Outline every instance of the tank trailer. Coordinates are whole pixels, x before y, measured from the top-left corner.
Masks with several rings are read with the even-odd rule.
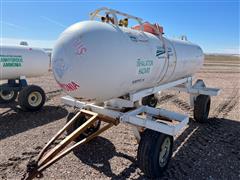
[[[206,87],[203,80],[197,80],[194,84],[193,75],[203,66],[204,56],[202,49],[197,45],[185,40],[172,40],[163,36],[163,28],[157,24],[152,24],[145,22],[140,18],[108,8],[100,8],[90,14],[90,20],[77,23],[66,29],[59,38],[53,50],[53,73],[58,84],[68,95],[61,98],[64,104],[75,108],[75,112],[69,113],[66,124],[47,144],[41,151],[36,160],[29,162],[24,179],[31,179],[40,175],[47,168],[77,147],[90,141],[106,130],[121,123],[131,124],[136,139],[139,143],[137,158],[139,167],[149,178],[158,178],[166,168],[171,158],[174,140],[187,126],[189,119],[187,115],[156,107],[158,101],[157,97],[160,92],[170,89],[179,92],[185,92],[189,94],[189,99],[193,112],[195,121],[203,123],[207,121],[210,107],[210,97],[220,94],[220,89]],[[68,135],[55,146],[55,142],[65,131]],[[135,20],[138,24],[132,28],[128,27],[128,20]],[[124,17],[120,22],[119,16]],[[69,145],[74,140],[75,144]]]

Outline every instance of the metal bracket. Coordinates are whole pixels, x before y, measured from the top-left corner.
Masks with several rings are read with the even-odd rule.
[[[217,88],[207,88],[203,80],[197,80],[193,86],[192,83],[192,79],[189,79],[189,81],[187,83],[183,84],[177,86],[172,88],[172,89],[177,91],[189,93],[190,95],[190,106],[193,107],[194,107],[194,102],[197,96],[201,94],[203,95],[216,96],[220,94],[221,90]]]
[[[130,93],[130,101],[136,102],[135,101],[141,100],[141,98],[142,98],[149,95],[154,94],[160,91],[172,88],[180,84],[181,84],[185,83],[189,81],[189,77],[185,78],[174,81],[167,83],[154,87],[138,91],[134,93]]]
[[[173,136],[176,136],[187,124],[189,120],[188,116],[174,112],[162,109],[152,108],[147,106],[143,106],[127,113],[120,117],[120,121],[123,122],[142,127],[156,131]]]
[[[145,30],[144,29],[142,21],[144,21],[141,18],[130,15],[126,13],[121,12],[116,10],[105,7],[104,7],[97,9],[91,13],[90,14],[90,20],[94,20],[97,16],[98,18],[102,17],[98,14],[102,11],[103,11],[107,14],[112,14],[114,19],[114,23],[117,27],[118,26],[118,22],[117,15],[120,15],[125,17],[129,19],[133,19],[133,20],[137,21],[141,28],[141,31]]]
[[[204,84],[202,80],[198,80],[195,84],[194,86],[190,86],[190,87],[184,85],[180,85],[172,88],[174,90],[184,92],[191,94],[198,94],[198,95],[200,94],[212,96],[216,96],[220,94],[221,90],[217,88],[209,88],[205,87],[205,84],[203,87],[203,83]]]
[[[8,91],[19,91],[24,87],[28,86],[27,82],[25,78],[20,78],[18,79],[9,79],[8,82],[0,85],[0,90],[5,91],[5,90]],[[19,82],[16,82],[17,81]]]
[[[141,106],[132,111],[127,112],[125,113],[105,108],[101,106],[97,106],[92,104],[83,104],[83,103],[72,98],[68,96],[62,97],[63,104],[69,105],[74,107],[83,108],[83,107],[97,113],[102,114],[115,119],[119,119],[121,123],[122,122],[141,127],[150,129],[167,134],[174,136],[179,133],[184,126],[188,123],[188,117],[187,115],[183,115],[175,112],[169,111],[162,109],[153,108],[146,106]],[[144,118],[138,116],[143,113],[148,115]]]
[[[116,98],[112,99],[108,101],[104,102],[106,108],[117,109],[127,108],[130,107],[134,107],[134,102],[124,99],[119,98]]]

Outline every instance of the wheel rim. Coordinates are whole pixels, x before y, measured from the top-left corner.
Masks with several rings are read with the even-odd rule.
[[[168,157],[170,153],[171,143],[171,141],[169,137],[166,137],[163,142],[161,146],[161,148],[159,154],[159,163],[160,167],[164,167],[167,163]]]
[[[0,95],[3,100],[8,101],[6,100],[11,100],[14,96],[14,91],[0,91]]]
[[[42,97],[40,93],[36,91],[35,92],[31,92],[28,97],[28,102],[31,106],[36,107],[40,105],[42,101]]]
[[[156,101],[155,97],[151,97],[149,103],[150,106],[153,107],[156,105]]]

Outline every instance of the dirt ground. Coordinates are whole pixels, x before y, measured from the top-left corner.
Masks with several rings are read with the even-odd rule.
[[[222,89],[221,95],[212,98],[211,109],[208,123],[202,124],[194,122],[191,108],[186,94],[177,94],[171,91],[165,91],[160,99],[159,106],[164,108],[173,110],[177,112],[187,113],[191,118],[188,128],[176,140],[174,146],[174,153],[167,170],[163,174],[162,179],[206,179],[210,180],[229,179],[240,179],[240,111],[239,99],[240,77],[240,61],[238,57],[211,56],[207,56],[205,62],[204,68],[196,75],[196,78],[203,79],[209,87],[218,87]],[[65,106],[60,101],[60,97],[64,95],[55,82],[51,73],[39,78],[35,78],[29,79],[30,83],[40,85],[45,90],[47,97],[47,101],[43,109],[38,112],[24,112],[15,105],[18,103],[4,104],[0,104],[0,179],[21,179],[28,161],[36,156],[53,135],[65,124],[67,113],[73,109]],[[136,160],[136,156],[138,145],[134,137],[130,126],[122,124],[112,128],[101,135],[91,142],[75,150],[52,166],[43,173],[43,179],[147,179],[138,167]]]

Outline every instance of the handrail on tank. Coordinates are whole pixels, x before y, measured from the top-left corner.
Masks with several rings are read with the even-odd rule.
[[[102,17],[98,14],[100,13],[98,12],[105,11],[105,14],[112,14],[114,19],[114,24],[118,26],[118,21],[117,14],[123,16],[127,17],[128,19],[132,19],[137,21],[138,22],[140,26],[142,31],[144,30],[143,24],[142,22],[143,20],[141,18],[130,15],[116,10],[105,7],[103,7],[98,9],[97,9],[94,11],[90,13],[90,20],[94,20],[95,17]]]

